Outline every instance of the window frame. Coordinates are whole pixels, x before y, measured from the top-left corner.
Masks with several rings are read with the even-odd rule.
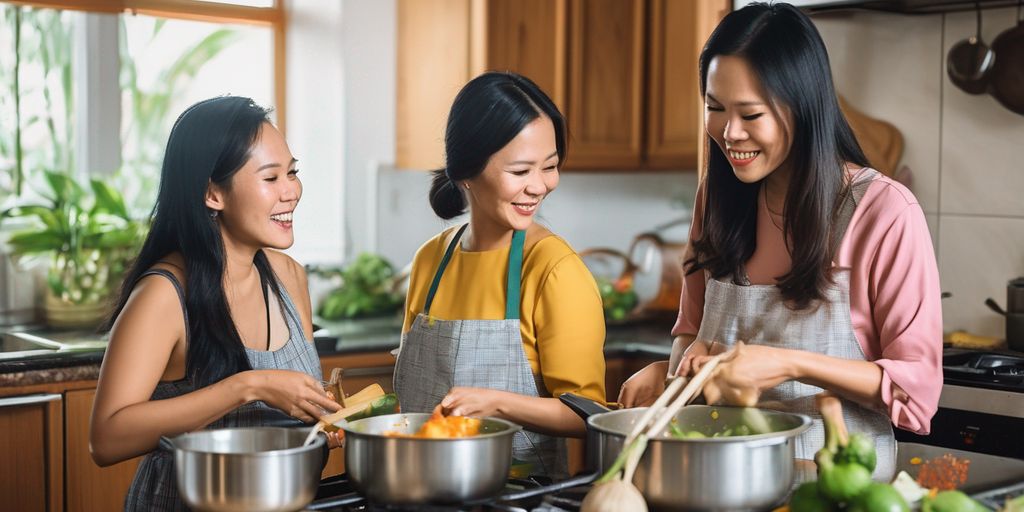
[[[282,134],[286,134],[286,101],[287,93],[286,70],[286,35],[287,18],[284,0],[274,0],[273,7],[258,7],[234,5],[196,0],[7,0],[6,3],[23,6],[118,14],[140,14],[167,18],[220,23],[249,24],[272,28],[273,38],[273,71],[275,108],[277,115],[277,128]]]

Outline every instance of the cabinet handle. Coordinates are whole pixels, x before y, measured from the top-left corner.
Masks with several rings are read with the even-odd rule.
[[[61,400],[62,396],[59,394],[34,394],[32,395],[16,396],[14,397],[0,398],[0,408],[35,404]]]

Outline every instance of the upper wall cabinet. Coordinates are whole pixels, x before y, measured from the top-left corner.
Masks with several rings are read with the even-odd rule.
[[[514,70],[531,78],[552,97],[569,121],[569,155],[567,170],[692,169],[697,167],[701,114],[697,83],[697,57],[704,40],[731,3],[727,0],[444,0],[398,0],[398,38],[396,164],[402,168],[434,169],[443,166],[443,139],[447,113],[458,90],[472,77],[487,70]]]

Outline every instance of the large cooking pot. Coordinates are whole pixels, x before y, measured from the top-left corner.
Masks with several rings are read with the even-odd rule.
[[[389,436],[384,433],[414,434],[431,415],[424,412],[386,415],[339,423],[346,437],[345,464],[348,475],[358,491],[372,502],[392,504],[443,504],[462,503],[495,496],[504,490],[512,460],[513,435],[523,427],[498,418],[483,418],[480,434],[472,437],[452,439],[433,439]]]
[[[812,426],[809,416],[766,410],[762,410],[773,432],[757,435],[692,439],[680,439],[668,436],[651,439],[635,473],[633,482],[642,493],[649,507],[656,510],[764,510],[780,503],[791,489],[795,471],[795,447],[792,440]],[[609,468],[622,449],[624,439],[647,408],[638,408],[610,411],[594,402],[576,395],[566,394],[560,397],[562,401],[587,420],[587,465],[603,472]],[[675,417],[676,424],[684,430],[696,430],[708,434],[722,431],[729,426],[742,424],[743,409],[734,407],[691,405],[680,410]]]
[[[322,469],[325,438],[321,435],[309,446],[302,445],[309,430],[277,427],[248,427],[208,430],[182,434],[172,439],[161,438],[161,446],[173,449],[177,486],[182,499],[191,509],[203,511],[291,511],[303,509],[316,495]]]

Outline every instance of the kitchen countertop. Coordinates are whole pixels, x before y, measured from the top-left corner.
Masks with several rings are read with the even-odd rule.
[[[95,380],[99,374],[99,367],[103,357],[103,350],[76,351],[58,351],[33,355],[29,357],[0,359],[0,387],[11,387],[80,380]],[[398,347],[402,323],[400,317],[381,318],[335,322],[318,321],[320,328],[315,333],[315,341],[319,355],[323,357],[361,353],[390,351]],[[607,357],[646,357],[657,356],[668,357],[671,349],[670,323],[659,322],[608,326],[604,351]]]

